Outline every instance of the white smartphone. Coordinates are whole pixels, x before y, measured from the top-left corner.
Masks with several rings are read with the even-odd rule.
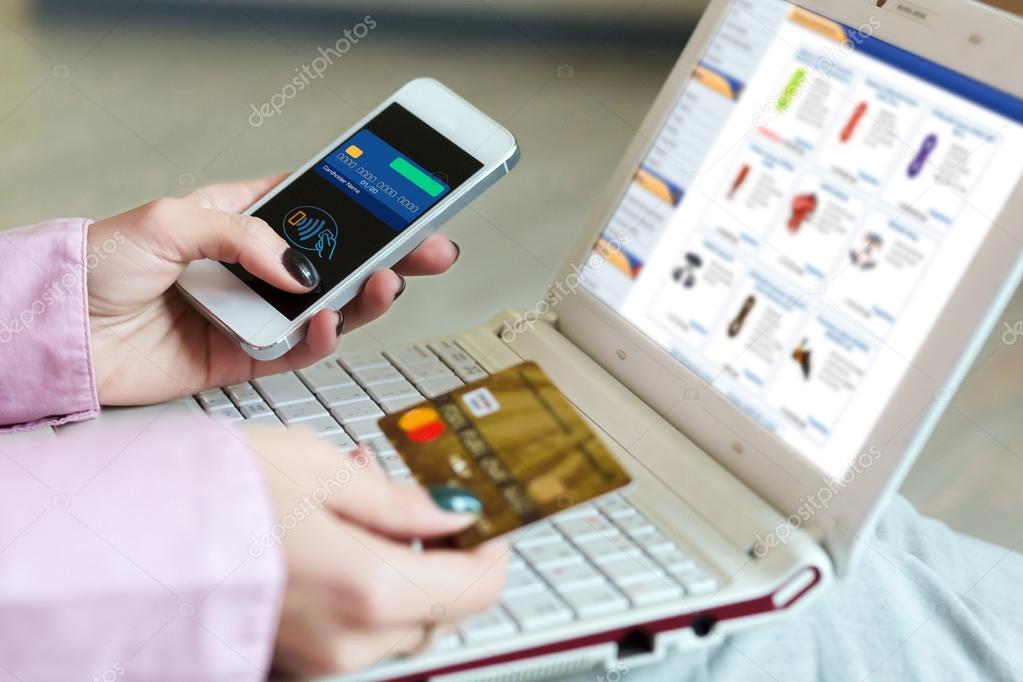
[[[176,283],[185,296],[208,319],[255,359],[268,360],[281,356],[304,338],[307,321],[322,308],[339,309],[358,294],[365,280],[376,271],[393,266],[461,208],[514,167],[519,157],[515,136],[436,80],[423,77],[409,82],[246,211],[262,219],[311,260],[321,276],[321,284],[308,294],[291,294],[272,287],[235,265],[206,260],[191,263]]]

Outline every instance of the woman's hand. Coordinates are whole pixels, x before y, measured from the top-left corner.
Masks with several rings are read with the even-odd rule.
[[[416,650],[423,643],[425,629],[433,622],[444,630],[466,616],[496,604],[505,579],[507,546],[492,543],[471,551],[445,550],[414,551],[409,545],[410,538],[444,537],[469,525],[474,517],[441,510],[421,486],[390,481],[372,456],[363,450],[340,456],[334,447],[305,431],[263,427],[248,429],[248,441],[261,459],[266,480],[278,514],[278,524],[266,534],[254,555],[258,557],[274,541],[283,544],[288,568],[288,580],[275,648],[274,667],[278,672],[302,677],[351,671]],[[471,506],[456,500],[448,506],[461,509]]]
[[[384,313],[404,288],[404,275],[438,274],[447,270],[458,256],[457,246],[440,236],[430,237],[393,269],[373,273],[359,296],[339,311],[321,310],[310,322],[305,341],[278,360],[263,362],[253,360],[195,311],[182,297],[173,284],[189,262],[206,258],[240,264],[250,273],[283,290],[301,294],[319,281],[314,266],[260,219],[239,214],[285,177],[277,176],[252,181],[211,186],[200,189],[181,199],[160,199],[117,216],[98,221],[89,227],[87,251],[89,314],[94,365],[100,402],[107,405],[156,402],[265,375],[305,366],[335,351],[341,327],[348,332]]]

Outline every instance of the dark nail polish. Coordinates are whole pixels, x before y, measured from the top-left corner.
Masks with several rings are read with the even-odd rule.
[[[427,486],[427,490],[435,504],[439,507],[449,512],[479,515],[482,511],[482,505],[479,499],[472,493],[462,488],[444,485]]]
[[[320,276],[314,265],[304,254],[293,248],[288,247],[282,255],[281,261],[286,271],[298,282],[303,286],[310,289],[318,285],[320,281]]]
[[[339,321],[336,327],[336,336],[341,337],[344,331],[345,323],[345,319],[343,314],[339,309],[338,313],[339,317]]]
[[[456,255],[453,263],[458,261],[460,257],[461,251],[460,245],[456,241],[450,240],[456,251]]]
[[[397,300],[404,292],[406,287],[407,281],[402,275],[398,274],[400,281],[400,285],[398,289],[393,298],[393,300]]]

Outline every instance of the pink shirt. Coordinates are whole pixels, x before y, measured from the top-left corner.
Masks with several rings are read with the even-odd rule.
[[[99,409],[92,369],[86,294],[86,220],[66,218],[0,234],[0,681],[94,679],[243,680],[267,677],[286,574],[280,547],[253,544],[276,522],[260,473],[240,433],[226,424],[159,405],[111,421],[71,424],[94,416]],[[43,425],[60,425],[54,433],[17,434]]]

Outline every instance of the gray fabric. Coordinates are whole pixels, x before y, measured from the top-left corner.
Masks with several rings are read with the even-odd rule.
[[[847,577],[836,582],[801,614],[720,638],[708,649],[675,654],[663,662],[646,667],[628,667],[565,678],[574,682],[675,682],[704,679],[754,681],[829,680],[1023,680],[1023,555],[957,533],[938,521],[920,516],[903,497],[893,502],[861,558]]]

